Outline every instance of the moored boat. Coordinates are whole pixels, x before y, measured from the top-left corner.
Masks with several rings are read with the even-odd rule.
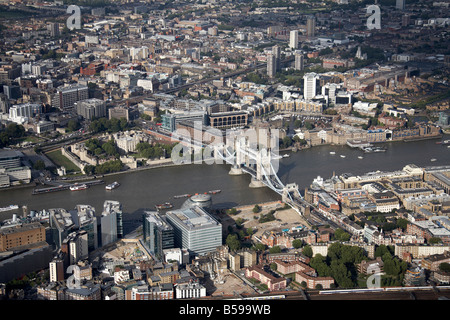
[[[71,186],[68,188],[72,191],[75,191],[84,190],[88,188],[88,185],[84,184],[79,185],[77,184]]]
[[[158,209],[169,209],[173,207],[173,205],[171,203],[167,202],[163,203],[165,204],[159,204],[155,206],[157,210]]]
[[[20,207],[17,205],[11,205],[4,207],[0,208],[0,212],[2,212],[12,210],[18,209]]]

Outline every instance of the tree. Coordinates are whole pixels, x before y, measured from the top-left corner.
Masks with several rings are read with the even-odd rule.
[[[311,246],[309,245],[305,245],[307,246],[303,247],[302,253],[306,256],[310,258],[313,256],[313,252]]]
[[[45,165],[44,161],[40,160],[37,160],[33,165],[33,169],[37,170],[41,171],[39,170],[43,170],[45,169]]]
[[[303,242],[301,242],[303,241],[299,239],[295,239],[294,241],[293,239],[292,246],[296,249],[301,248]]]
[[[79,129],[79,125],[78,121],[74,120],[70,120],[68,123],[68,127],[67,127],[70,132],[75,131]]]
[[[440,271],[449,273],[450,271],[450,264],[446,262],[444,262],[439,265],[439,269]]]
[[[277,264],[274,262],[270,264],[270,269],[276,271],[277,269]]]
[[[254,212],[252,213],[256,213],[260,212],[261,208],[259,205],[255,205],[252,211]]]
[[[236,234],[229,234],[226,239],[226,243],[230,249],[232,251],[236,251],[240,249],[241,247],[241,245]]]
[[[257,251],[265,251],[266,249],[266,245],[265,245],[261,243],[258,243],[254,245],[254,249]]]
[[[337,229],[336,230],[334,234],[337,240],[345,242],[350,240],[351,236],[350,234],[339,228]]]
[[[432,237],[428,239],[428,243],[431,244],[437,244],[442,242],[442,239],[441,239],[437,237]]]
[[[275,246],[269,249],[269,253],[273,254],[274,253],[281,253],[281,248],[279,246]]]

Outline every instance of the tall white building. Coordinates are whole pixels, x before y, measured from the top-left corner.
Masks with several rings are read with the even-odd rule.
[[[74,265],[79,261],[88,257],[89,250],[88,247],[88,232],[84,231],[79,231],[72,233],[68,235],[69,253],[69,261],[70,265]]]
[[[314,98],[320,92],[320,88],[319,75],[315,73],[308,73],[303,76],[304,81],[304,99],[306,100],[310,100]]]
[[[18,123],[22,123],[30,118],[34,117],[37,114],[39,114],[43,112],[43,110],[42,105],[39,104],[25,103],[24,104],[14,105],[9,109],[9,120]]]
[[[297,49],[298,47],[298,30],[294,30],[290,31],[290,38],[289,47],[293,49]]]

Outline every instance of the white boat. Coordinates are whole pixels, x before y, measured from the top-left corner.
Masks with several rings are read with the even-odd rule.
[[[89,187],[85,184],[80,184],[82,185],[75,184],[77,185],[73,185],[68,188],[72,191],[75,191],[84,190],[88,188]]]
[[[331,151],[330,154],[334,155],[336,153],[333,151]]]
[[[120,186],[120,184],[116,181],[112,183],[105,186],[105,189],[108,190],[112,190]]]
[[[18,209],[20,207],[17,205],[8,205],[10,206],[0,208],[0,212],[2,212],[12,210]]]
[[[291,155],[288,154],[285,154],[284,153],[283,158],[287,158]]]
[[[345,158],[347,156],[343,155],[340,155],[341,158]]]
[[[358,159],[363,159],[363,157],[362,156],[358,156]]]
[[[433,162],[438,160],[434,158],[429,161]]]

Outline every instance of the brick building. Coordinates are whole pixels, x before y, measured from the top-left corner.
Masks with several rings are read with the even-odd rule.
[[[286,279],[281,277],[277,278],[274,276],[265,271],[261,265],[259,266],[254,266],[246,269],[245,274],[246,278],[252,278],[257,280],[266,285],[270,291],[277,291],[285,289],[287,284],[287,280]]]

